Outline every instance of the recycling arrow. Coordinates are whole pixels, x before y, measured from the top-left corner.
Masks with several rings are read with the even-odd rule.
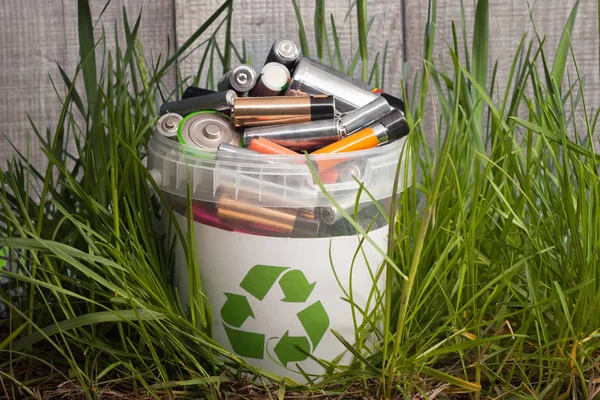
[[[264,359],[265,335],[263,334],[242,331],[231,328],[224,324],[223,325],[224,329],[234,351],[241,356],[259,359]]]
[[[246,296],[229,293],[223,293],[226,295],[227,299],[221,310],[221,316],[224,322],[234,327],[241,327],[248,317],[254,318],[254,315]]]
[[[286,267],[273,266],[265,265],[254,265],[248,272],[240,284],[241,289],[242,288],[259,300],[263,300],[263,299],[271,288],[281,273],[289,268]]]
[[[275,346],[274,351],[281,363],[287,367],[287,362],[297,362],[306,360],[310,351],[310,345],[307,338],[302,336],[298,337],[294,336],[289,336],[289,330],[284,335]],[[299,348],[303,349],[305,352],[301,351]]]
[[[316,348],[326,332],[329,326],[330,321],[326,311],[320,301],[318,301],[296,314],[297,315],[304,328],[311,340],[313,347],[313,349]]]
[[[288,302],[305,302],[310,295],[316,283],[309,283],[301,270],[290,270],[280,279],[279,284],[285,296],[281,301]]]

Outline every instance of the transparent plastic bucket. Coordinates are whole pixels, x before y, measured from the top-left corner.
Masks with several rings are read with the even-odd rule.
[[[154,134],[148,145],[148,168],[174,211],[180,227],[185,231],[189,217],[193,219],[197,258],[205,293],[211,306],[213,338],[223,346],[251,363],[269,372],[305,382],[303,374],[318,375],[325,373],[323,366],[312,358],[343,364],[352,361],[352,355],[332,331],[337,331],[350,345],[365,341],[368,334],[359,330],[363,315],[368,315],[381,305],[383,284],[379,271],[387,248],[388,220],[394,180],[400,162],[398,193],[406,188],[404,176],[410,176],[406,138],[368,150],[332,155],[289,156],[269,155],[242,158],[231,156],[215,157],[215,151],[199,149]],[[182,299],[188,298],[189,291],[187,266],[180,245],[174,282]],[[191,211],[187,206],[188,182],[192,200]],[[315,175],[319,177],[324,191],[315,179]]]

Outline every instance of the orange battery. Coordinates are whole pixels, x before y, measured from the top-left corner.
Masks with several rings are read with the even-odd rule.
[[[323,184],[332,184],[336,182],[340,173],[340,170],[336,168],[331,168],[323,171],[319,171],[319,178]]]
[[[267,139],[259,137],[253,137],[249,145],[248,144],[248,149],[261,153],[266,154],[289,155],[293,155],[297,156],[299,154],[291,150]]]
[[[388,135],[386,127],[381,124],[377,123],[331,144],[313,152],[310,154],[331,154],[349,152],[369,149],[375,147],[379,144],[388,141]],[[342,163],[347,160],[343,158],[321,160],[317,158],[314,163],[316,163],[320,174],[338,164]]]

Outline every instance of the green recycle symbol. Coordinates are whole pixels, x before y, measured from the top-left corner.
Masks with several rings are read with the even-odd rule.
[[[285,296],[282,300],[284,302],[303,303],[307,301],[316,283],[309,283],[302,271],[286,267],[263,265],[255,265],[248,272],[240,284],[241,288],[261,302],[279,278],[279,284]],[[289,329],[280,338],[274,349],[275,355],[285,367],[290,362],[300,362],[308,358],[308,354],[315,350],[329,327],[329,317],[320,301],[317,301],[296,314],[308,337],[304,336],[289,336]],[[265,335],[239,329],[249,317],[254,318],[254,313],[245,295],[229,293],[224,293],[227,299],[220,311],[226,333],[234,351],[241,356],[259,359],[264,359],[265,343]]]

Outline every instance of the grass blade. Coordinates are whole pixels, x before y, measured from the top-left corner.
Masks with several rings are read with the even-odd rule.
[[[577,0],[571,11],[562,33],[555,56],[552,68],[551,75],[555,82],[560,85],[563,80],[564,73],[569,52],[570,41],[578,11],[579,4],[579,0]]]
[[[368,75],[368,52],[367,45],[368,47],[367,38],[368,27],[367,18],[367,0],[356,0],[357,12],[357,20],[359,43],[360,54],[362,63],[362,80],[367,83]]]
[[[79,53],[83,64],[82,69],[87,99],[89,105],[89,109],[93,109],[97,96],[97,76],[95,51],[96,45],[94,40],[93,27],[90,8],[88,0],[78,0],[78,25],[79,47]]]
[[[309,57],[310,57],[308,43],[307,36],[302,17],[301,13],[296,0],[292,0],[292,2],[298,24],[298,31],[301,49],[303,55]]]
[[[317,51],[317,57],[321,63],[324,61],[325,51],[325,47],[327,39],[327,34],[325,20],[325,0],[316,0],[316,6],[314,16],[314,23],[315,39]]]

